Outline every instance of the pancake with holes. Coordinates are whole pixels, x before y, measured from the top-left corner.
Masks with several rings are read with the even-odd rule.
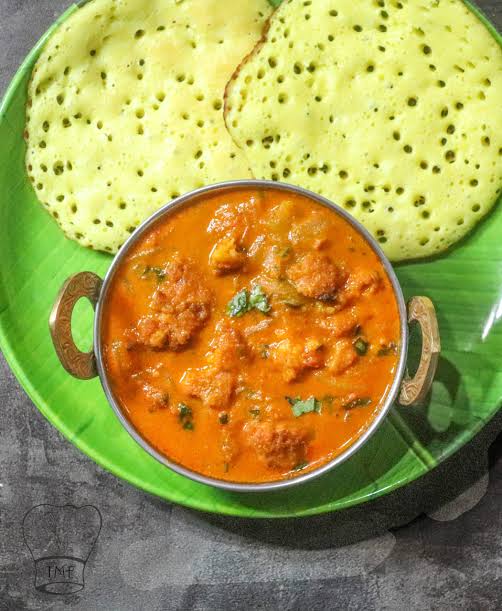
[[[291,182],[316,191],[346,208],[370,230],[393,261],[437,254],[464,236],[494,204],[502,187],[502,50],[488,29],[460,0],[382,0],[358,2],[351,0],[288,0],[274,14],[264,37],[247,60],[240,66],[227,86],[224,118],[235,142],[245,151],[254,176]]]
[[[93,0],[79,9],[60,26],[49,40],[34,68],[29,87],[26,130],[27,150],[26,161],[28,173],[39,199],[55,218],[68,237],[95,249],[115,252],[139,223],[168,201],[180,194],[208,183],[250,176],[247,160],[228,134],[223,121],[223,89],[239,61],[252,49],[271,10],[266,0],[243,0],[233,3],[211,0]]]

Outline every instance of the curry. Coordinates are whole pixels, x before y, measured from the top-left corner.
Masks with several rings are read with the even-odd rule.
[[[243,483],[260,483],[292,477],[321,466],[343,452],[367,429],[387,397],[396,371],[400,350],[400,325],[397,300],[382,263],[365,238],[337,213],[306,197],[269,188],[265,190],[237,189],[216,195],[208,193],[193,204],[166,214],[128,250],[114,276],[103,311],[103,358],[111,388],[125,415],[144,439],[171,460],[205,476]]]

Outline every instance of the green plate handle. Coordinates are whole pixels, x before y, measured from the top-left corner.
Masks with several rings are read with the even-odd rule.
[[[436,371],[439,356],[441,349],[439,330],[434,304],[429,298],[421,296],[414,296],[408,303],[408,323],[417,322],[420,326],[422,337],[422,351],[419,365],[413,378],[406,376],[402,383],[399,398],[400,405],[410,405],[420,403],[425,399],[431,387]]]
[[[68,278],[61,288],[52,309],[49,321],[49,326],[52,339],[58,358],[65,369],[73,376],[80,379],[90,379],[98,375],[94,350],[86,353],[79,350],[74,342],[71,329],[71,318],[74,307],[78,300],[84,297],[89,299],[94,309],[99,298],[102,282],[101,278],[92,272],[80,272]]]

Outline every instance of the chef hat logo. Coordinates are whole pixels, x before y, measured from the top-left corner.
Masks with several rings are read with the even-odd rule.
[[[70,594],[80,591],[84,586],[84,568],[100,532],[102,521],[100,511],[90,504],[80,507],[69,505],[58,506],[47,504],[42,504],[32,508],[23,518],[23,537],[35,563],[35,588],[40,591],[52,594]]]

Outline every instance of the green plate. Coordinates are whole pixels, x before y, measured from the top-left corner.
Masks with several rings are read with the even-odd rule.
[[[77,381],[66,373],[57,360],[48,331],[48,316],[59,287],[69,275],[86,269],[103,275],[111,262],[111,257],[86,250],[65,238],[49,215],[39,205],[25,174],[23,131],[27,81],[42,44],[55,26],[78,8],[73,5],[41,40],[22,65],[9,88],[0,111],[0,346],[12,369],[38,408],[71,442],[106,469],[153,494],[201,510],[251,517],[276,517],[310,515],[342,509],[381,496],[421,476],[465,444],[498,411],[502,394],[502,325],[498,323],[502,315],[502,207],[498,207],[458,248],[437,260],[399,266],[397,272],[406,296],[429,295],[437,306],[443,350],[429,405],[422,408],[396,408],[366,446],[333,472],[313,482],[290,490],[256,494],[220,491],[190,481],[156,462],[132,440],[117,420],[102,391],[99,380]],[[79,304],[76,328],[77,343],[90,345],[92,316],[89,307]],[[481,16],[501,45],[502,38]]]

